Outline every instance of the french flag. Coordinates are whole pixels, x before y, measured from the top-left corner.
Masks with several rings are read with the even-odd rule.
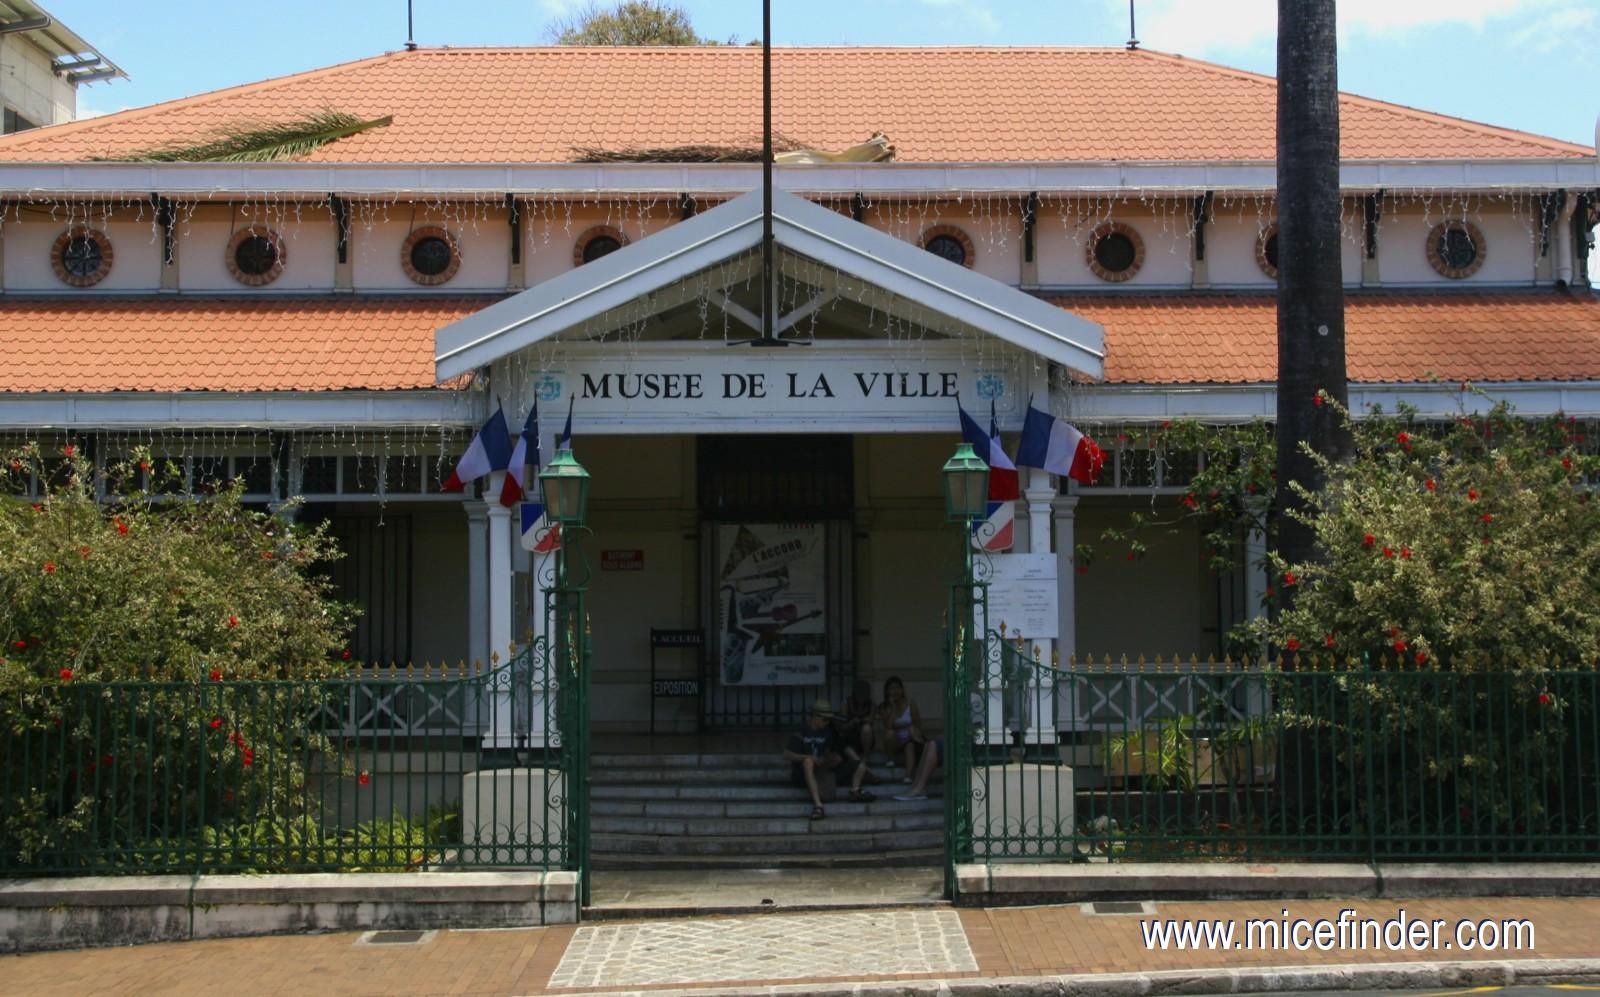
[[[509,508],[521,501],[526,491],[527,469],[530,464],[534,468],[535,476],[540,465],[540,453],[537,398],[535,400],[511,454],[500,497],[501,504]]]
[[[1105,460],[1105,454],[1093,441],[1070,424],[1036,408],[1029,403],[1016,463],[1022,466],[1039,468],[1087,484],[1097,483]]]
[[[480,429],[443,486],[445,492],[463,492],[468,483],[494,471],[505,470],[509,464],[512,448],[503,410],[497,405],[497,410]]]
[[[971,445],[975,453],[989,465],[988,497],[991,502],[1013,501],[1020,498],[1019,476],[1015,464],[1005,453],[999,434],[992,402],[991,407],[991,427],[988,433],[961,407],[958,400],[958,411],[960,418],[963,440]]]

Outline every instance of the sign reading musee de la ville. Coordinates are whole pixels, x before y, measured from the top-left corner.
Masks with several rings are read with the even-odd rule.
[[[835,399],[842,394],[856,398],[955,399],[959,389],[959,371],[852,371],[836,386],[825,370],[764,372],[682,372],[582,373],[578,399],[631,399],[698,400],[715,397],[724,400],[769,398],[778,395],[791,399],[810,398]]]
[[[834,428],[838,431],[948,431],[955,426],[954,402],[959,398],[970,410],[987,412],[992,402],[1003,429],[1020,429],[1027,396],[1048,394],[1044,369],[1013,350],[990,349],[980,352],[958,343],[936,341],[892,346],[792,346],[786,349],[761,349],[717,343],[694,347],[641,346],[629,352],[584,346],[547,358],[529,378],[530,393],[546,404],[570,397],[588,426],[621,426],[653,432],[704,431],[732,420],[774,423],[787,430],[799,425]]]

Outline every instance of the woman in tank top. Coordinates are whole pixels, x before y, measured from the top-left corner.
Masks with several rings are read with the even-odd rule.
[[[879,709],[885,751],[892,763],[899,762],[905,766],[904,781],[910,782],[918,756],[926,739],[922,733],[920,712],[915,702],[907,696],[902,680],[898,676],[887,679],[884,686],[884,699]]]

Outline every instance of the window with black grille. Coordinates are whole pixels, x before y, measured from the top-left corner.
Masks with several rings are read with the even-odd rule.
[[[711,520],[757,522],[816,520],[850,516],[853,506],[853,437],[846,435],[770,435],[701,436],[698,441],[697,458],[701,514]]]

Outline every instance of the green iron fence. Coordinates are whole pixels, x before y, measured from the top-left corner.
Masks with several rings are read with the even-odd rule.
[[[1600,671],[1524,663],[1430,663],[1335,660],[1077,663],[1058,669],[1031,656],[1026,644],[991,633],[984,642],[955,640],[948,707],[955,767],[948,776],[952,863],[985,859],[1080,860],[1594,860],[1600,856]]]
[[[553,612],[549,619],[568,621],[552,639],[534,640],[494,669],[388,669],[324,681],[215,681],[203,667],[191,682],[64,682],[43,687],[13,711],[13,726],[0,734],[0,874],[38,874],[507,868],[580,869],[584,868],[584,782],[588,634],[576,626],[577,615]]]

